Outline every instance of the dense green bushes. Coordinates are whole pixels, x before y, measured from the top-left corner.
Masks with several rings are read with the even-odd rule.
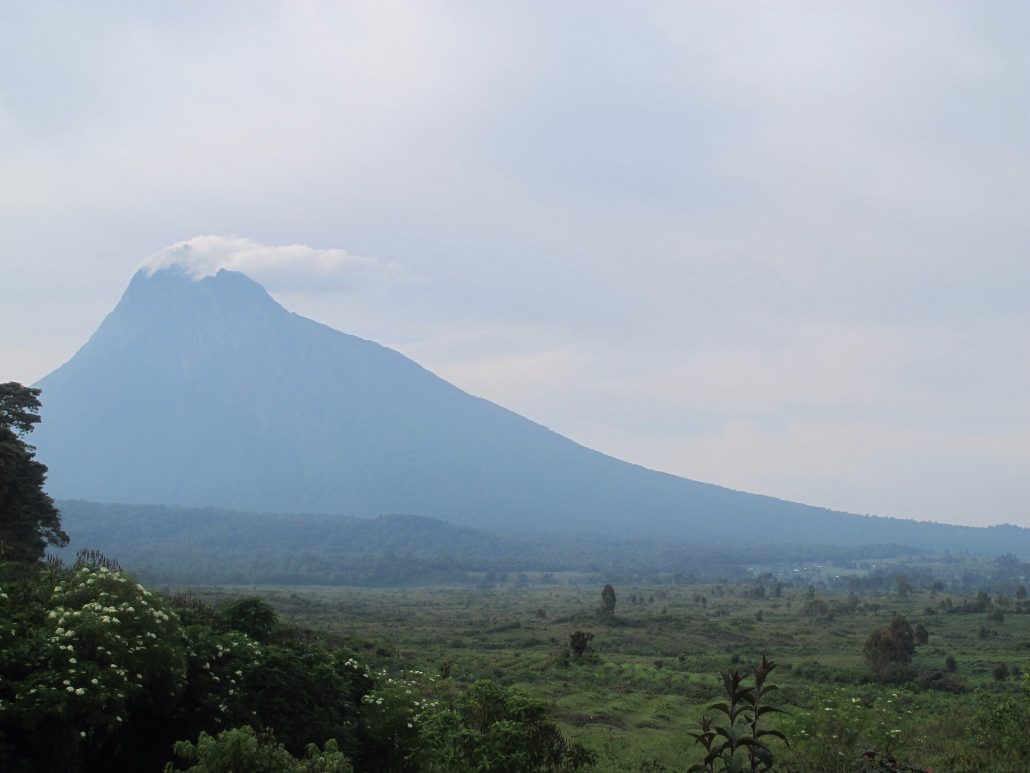
[[[418,672],[374,672],[353,654],[279,626],[274,611],[258,598],[244,598],[217,612],[190,596],[169,601],[108,566],[92,564],[70,570],[52,566],[4,574],[0,584],[0,769],[10,773],[57,771],[145,772],[175,769],[172,748],[181,765],[199,773],[230,771],[307,772],[445,770],[452,760],[465,760],[473,771],[575,770],[591,758],[585,748],[569,743],[546,717],[545,706],[490,683],[478,684],[452,701],[433,697],[434,680]]]
[[[333,740],[327,742],[323,751],[314,744],[309,745],[303,758],[299,760],[293,756],[269,734],[257,734],[249,725],[222,732],[215,738],[202,731],[196,744],[185,741],[177,742],[174,747],[175,755],[190,767],[184,769],[191,773],[297,773],[353,773],[353,767]],[[165,769],[166,773],[174,773],[175,767],[170,762]]]
[[[477,681],[451,709],[434,712],[420,728],[419,770],[447,773],[466,770],[470,773],[512,773],[573,770],[595,761],[595,755],[580,744],[567,742],[554,723],[548,720],[546,706],[516,691],[507,690],[489,681]]]

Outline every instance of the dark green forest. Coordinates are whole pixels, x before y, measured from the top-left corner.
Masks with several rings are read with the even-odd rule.
[[[1019,550],[1020,541],[1006,541],[999,526],[996,551],[971,553],[960,532],[940,550],[905,544],[834,545],[826,544],[795,545],[778,541],[774,527],[769,534],[742,534],[735,540],[713,540],[700,533],[693,539],[640,535],[628,524],[624,532],[565,533],[529,532],[498,534],[416,515],[386,515],[375,518],[321,515],[259,514],[209,508],[101,504],[76,500],[59,501],[63,521],[73,541],[60,555],[71,561],[79,548],[98,549],[117,557],[148,582],[165,583],[409,586],[427,584],[492,582],[504,575],[574,572],[624,582],[649,580],[679,582],[716,578],[748,578],[758,566],[790,570],[796,567],[833,564],[866,565],[884,559],[912,566],[945,560],[952,570],[938,572],[948,583],[990,582],[995,571],[976,559]],[[977,566],[977,577],[968,577],[969,566]]]

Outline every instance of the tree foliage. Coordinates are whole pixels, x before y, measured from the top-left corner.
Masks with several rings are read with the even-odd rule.
[[[569,648],[575,658],[583,658],[590,648],[590,644],[594,637],[592,633],[578,630],[569,635]]]
[[[197,742],[181,741],[174,744],[174,752],[188,767],[184,769],[190,773],[238,773],[243,770],[249,773],[352,773],[353,767],[333,740],[327,741],[323,751],[314,744],[308,744],[304,758],[299,760],[293,756],[268,733],[256,733],[249,725],[221,732],[215,737],[202,731]],[[174,773],[175,767],[169,762],[165,768],[166,773]]]
[[[473,684],[465,695],[451,709],[438,712],[420,730],[419,770],[436,772],[465,771],[472,773],[517,773],[537,771],[573,771],[596,762],[596,756],[580,744],[568,740],[548,718],[545,704],[529,698],[517,690],[509,689],[488,680],[482,680]]]
[[[270,638],[278,623],[278,616],[274,608],[259,597],[247,596],[227,604],[221,612],[221,616],[229,627],[247,635],[258,642],[265,642]]]
[[[51,498],[44,490],[47,467],[35,459],[35,449],[25,441],[23,436],[30,432],[39,421],[39,389],[26,387],[15,382],[0,384],[0,559],[20,563],[38,562],[43,556],[47,545],[62,546],[68,544],[68,538],[61,528],[60,515]]]
[[[889,677],[910,663],[915,652],[915,632],[910,623],[900,614],[894,614],[889,627],[873,629],[866,641],[863,650],[863,654],[875,674],[881,677]]]

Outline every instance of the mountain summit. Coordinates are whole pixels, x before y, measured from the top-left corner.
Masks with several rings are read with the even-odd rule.
[[[769,529],[804,541],[888,542],[898,537],[869,528],[907,522],[853,516],[725,489],[649,470],[597,453],[495,404],[467,394],[394,351],[288,312],[246,275],[224,269],[203,277],[175,265],[139,270],[115,309],[73,358],[41,381],[44,421],[35,435],[40,458],[50,466],[50,489],[54,496],[112,502],[224,507],[255,511],[353,514],[416,513],[470,525],[509,530],[534,529],[718,536]]]

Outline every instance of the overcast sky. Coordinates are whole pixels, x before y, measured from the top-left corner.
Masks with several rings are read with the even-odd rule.
[[[142,260],[191,238],[206,258],[248,272],[293,311],[397,349],[466,390],[487,397],[593,448],[650,467],[722,485],[850,511],[974,524],[1030,522],[1030,5],[1024,2],[396,3],[0,2],[0,381],[33,382],[69,358],[111,309]]]

